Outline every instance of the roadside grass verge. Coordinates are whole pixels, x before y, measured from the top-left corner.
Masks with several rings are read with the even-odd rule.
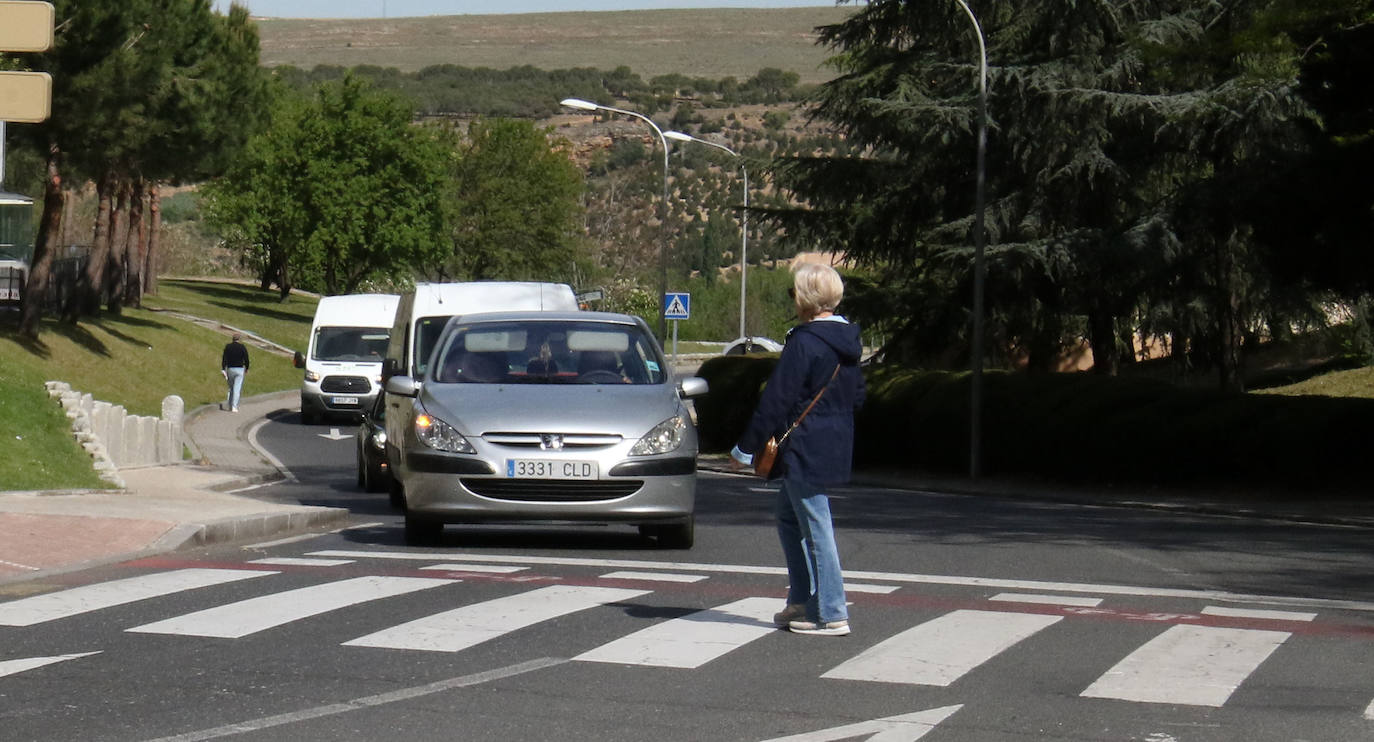
[[[125,309],[121,315],[104,314],[73,324],[44,319],[37,342],[18,336],[16,311],[0,314],[0,420],[0,489],[15,490],[108,486],[96,478],[89,457],[72,438],[68,423],[58,403],[47,396],[42,382],[57,379],[94,398],[125,407],[132,414],[160,416],[163,397],[175,394],[183,399],[187,411],[223,401],[226,387],[218,365],[227,335],[152,309]],[[295,297],[283,306],[275,293],[249,287],[188,281],[165,283],[162,296],[146,298],[148,307],[164,307],[238,327],[289,347],[303,347],[314,311],[314,299]],[[299,388],[301,372],[292,366],[291,359],[250,346],[251,367],[242,392],[247,396]]]

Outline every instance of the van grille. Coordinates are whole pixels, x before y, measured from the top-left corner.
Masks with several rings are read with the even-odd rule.
[[[326,376],[321,382],[321,392],[333,393],[366,394],[371,391],[371,383],[366,377],[356,376]]]
[[[586,481],[574,480],[531,480],[488,478],[463,478],[461,481],[464,487],[481,496],[499,500],[522,502],[589,502],[615,500],[632,495],[642,487],[643,480]]]

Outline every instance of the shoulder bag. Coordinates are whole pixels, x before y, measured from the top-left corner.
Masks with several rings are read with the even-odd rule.
[[[791,424],[781,438],[773,436],[768,439],[761,451],[755,453],[753,459],[753,470],[756,475],[767,478],[772,469],[781,446],[795,429],[799,426],[825,392],[829,385],[837,376],[841,366],[838,364],[825,386],[823,386],[797,420]]]

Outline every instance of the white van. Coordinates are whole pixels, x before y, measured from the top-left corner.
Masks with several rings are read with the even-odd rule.
[[[457,315],[503,311],[577,311],[580,306],[570,285],[559,283],[478,281],[453,283],[418,283],[414,290],[401,296],[396,311],[386,358],[385,376],[404,375],[418,380],[424,378],[427,362],[441,331],[450,318]]]
[[[369,408],[381,390],[381,372],[400,296],[385,294],[358,294],[322,297],[318,303],[306,354],[296,353],[295,366],[305,370],[301,391],[301,418],[303,423],[312,424],[327,413],[356,415]]]

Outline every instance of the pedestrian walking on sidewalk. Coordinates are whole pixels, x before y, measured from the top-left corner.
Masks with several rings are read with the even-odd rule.
[[[228,388],[227,408],[232,412],[237,412],[244,378],[249,368],[250,363],[247,349],[241,342],[241,333],[234,332],[230,343],[225,346],[222,353],[222,373],[227,382]]]
[[[749,425],[732,452],[733,466],[738,469],[751,465],[753,457],[771,436],[780,439],[795,425],[780,448],[768,478],[781,481],[774,512],[789,579],[787,605],[773,618],[778,626],[799,634],[841,636],[850,633],[842,574],[826,490],[850,480],[854,437],[854,414],[864,400],[865,386],[859,364],[862,351],[859,328],[834,312],[843,297],[843,280],[832,267],[805,263],[796,270],[791,295],[800,324],[790,331],[778,362],[764,390]]]

